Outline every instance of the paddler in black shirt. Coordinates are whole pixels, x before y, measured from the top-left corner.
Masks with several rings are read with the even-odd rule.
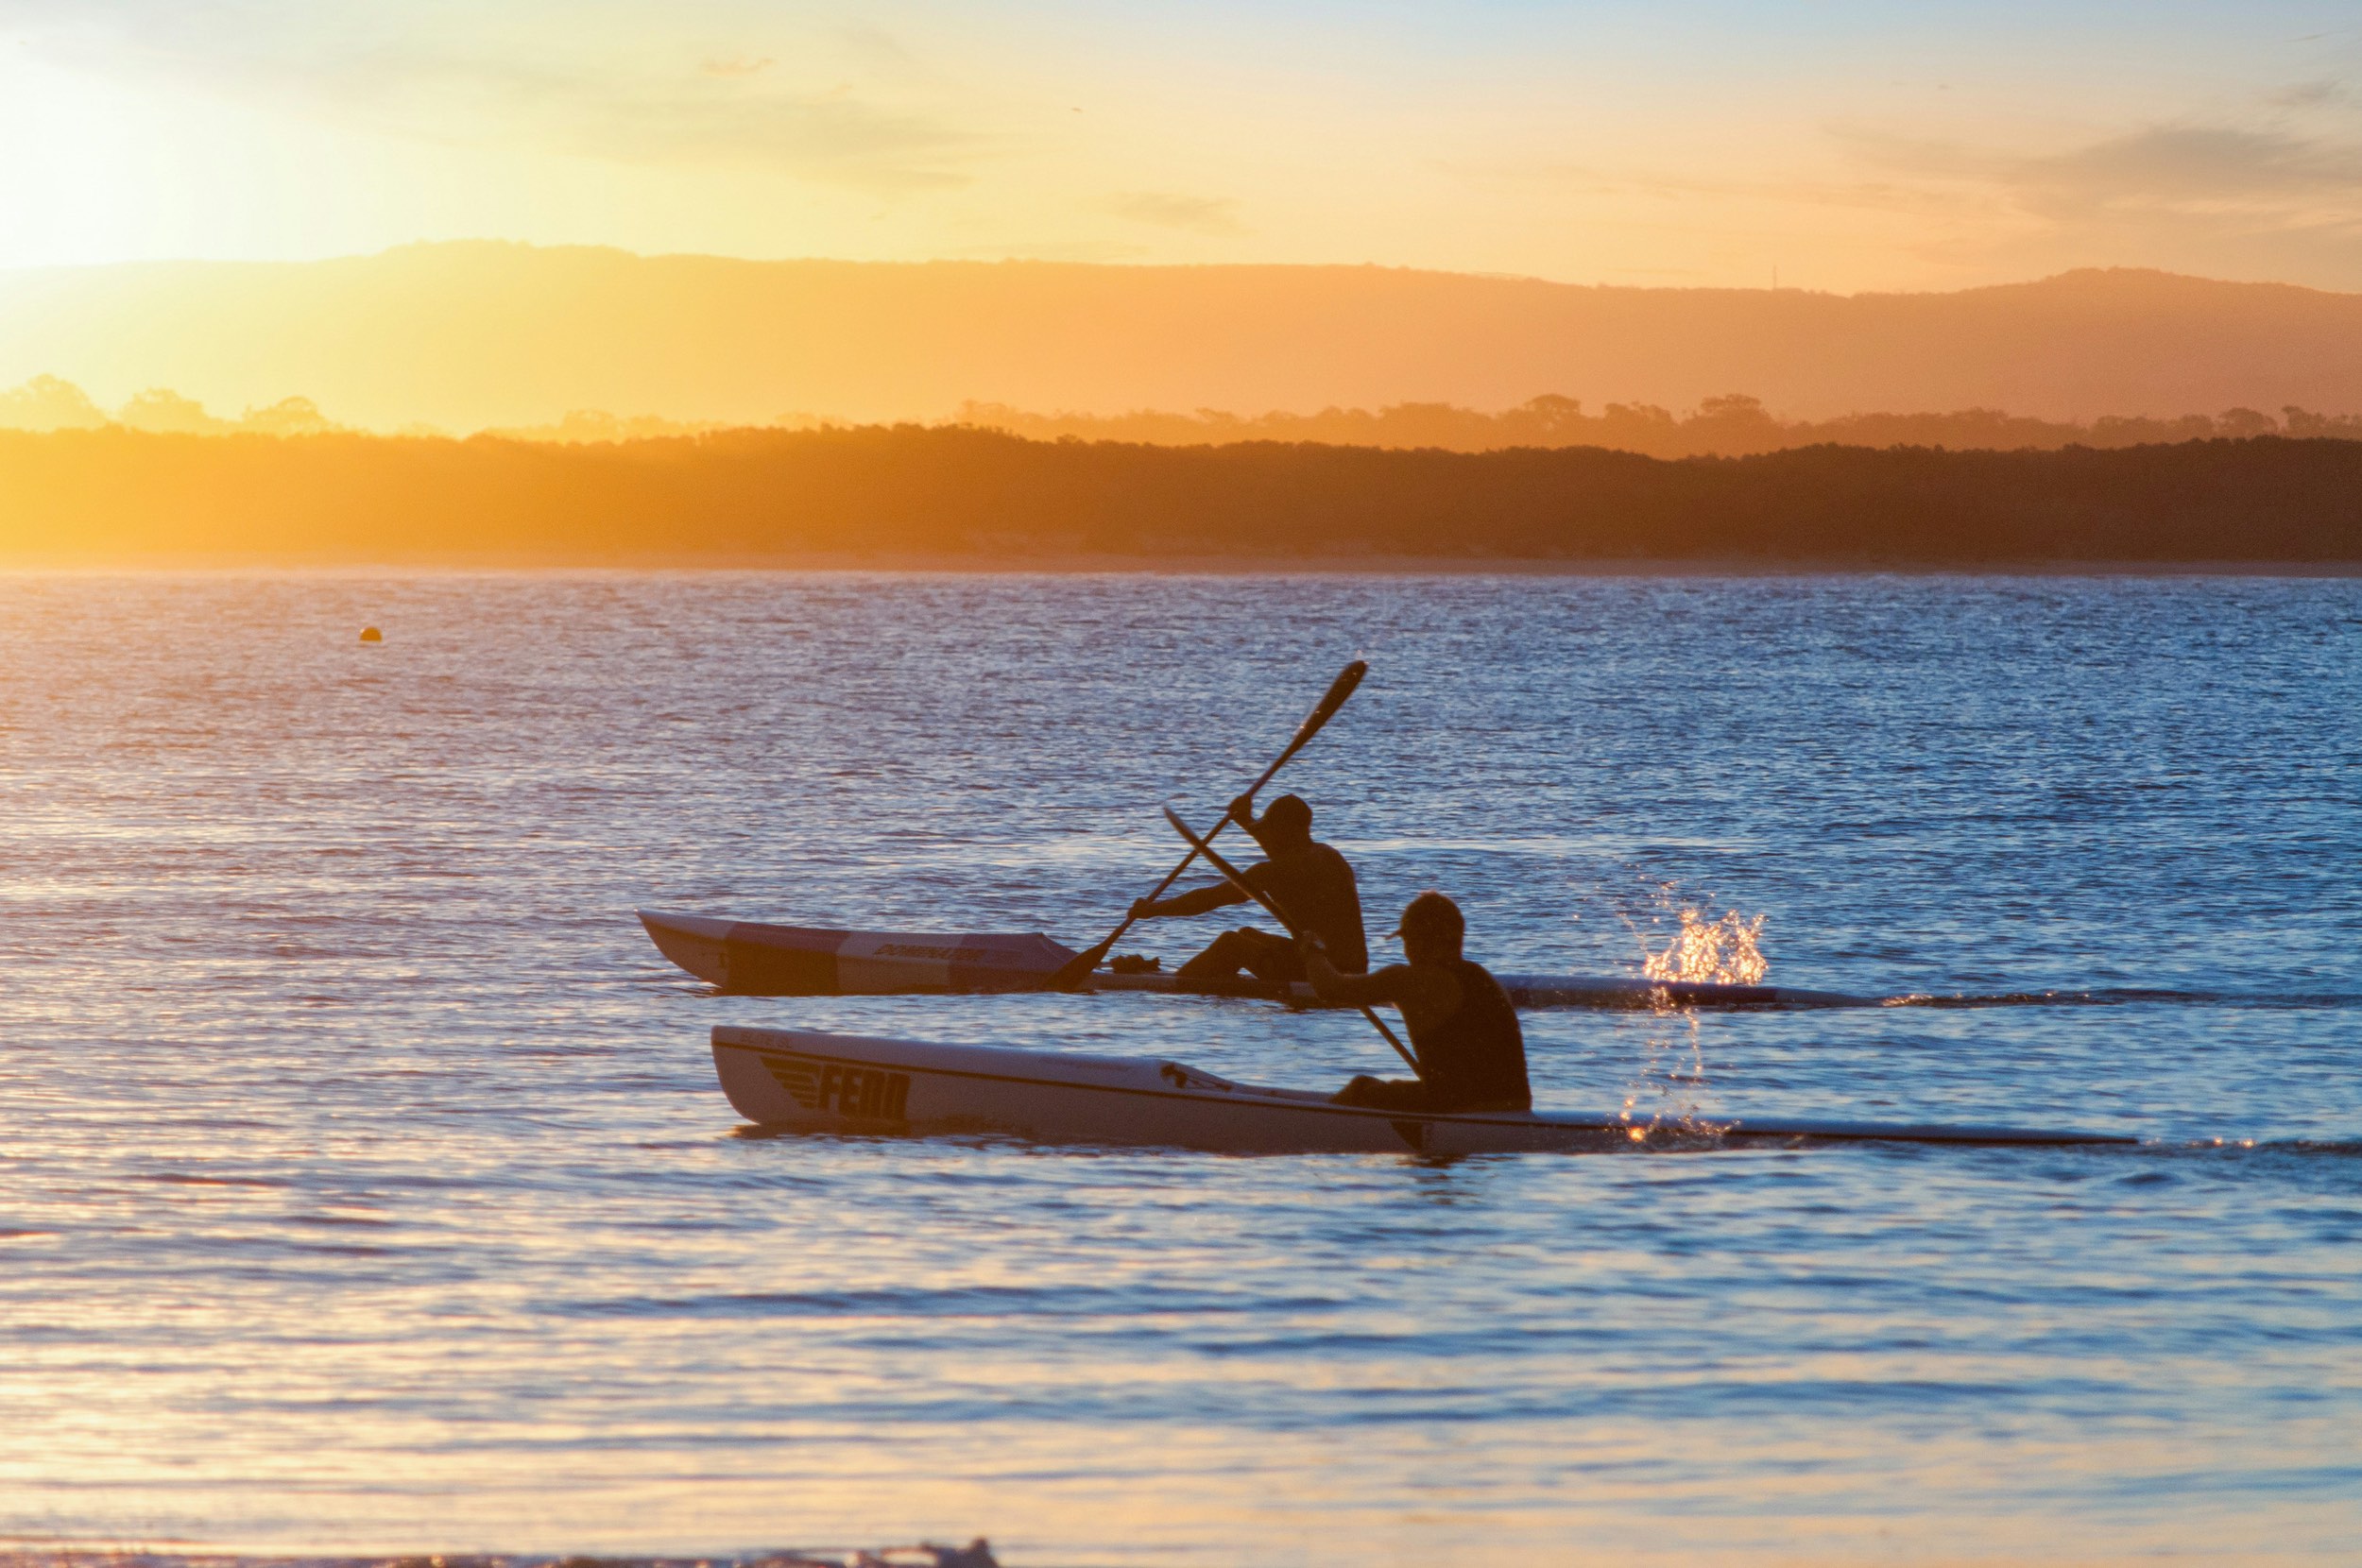
[[[1340,851],[1311,838],[1312,810],[1302,798],[1291,793],[1273,800],[1258,820],[1248,796],[1233,802],[1228,815],[1252,834],[1268,858],[1243,870],[1244,879],[1281,909],[1295,926],[1319,937],[1334,969],[1357,976],[1368,968],[1363,920],[1353,870]],[[1225,931],[1178,970],[1176,978],[1186,984],[1234,978],[1242,970],[1269,983],[1289,983],[1308,979],[1304,962],[1291,937],[1250,928]],[[1162,899],[1139,899],[1131,910],[1135,919],[1186,917],[1249,901],[1249,895],[1225,881]]]
[[[1405,910],[1397,929],[1408,962],[1365,974],[1344,974],[1309,933],[1303,944],[1309,981],[1323,1001],[1365,1006],[1395,1004],[1407,1025],[1419,1077],[1408,1081],[1356,1077],[1332,1099],[1336,1103],[1390,1110],[1436,1112],[1531,1110],[1532,1100],[1521,1030],[1511,999],[1487,969],[1463,956],[1465,920],[1456,903],[1438,891],[1421,893]]]

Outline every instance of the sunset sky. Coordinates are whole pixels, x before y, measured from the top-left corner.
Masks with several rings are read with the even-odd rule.
[[[309,258],[471,236],[767,257],[1368,262],[1616,282],[1864,289],[1946,288],[2113,264],[2362,290],[2362,11],[2342,3],[1626,4],[1072,3],[784,5],[744,0],[415,0],[340,6],[296,0],[0,0],[0,266],[177,257]]]

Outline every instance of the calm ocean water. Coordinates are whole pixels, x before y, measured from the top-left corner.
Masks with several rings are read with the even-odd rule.
[[[0,1538],[314,1550],[684,1551],[988,1534],[1012,1564],[1412,1562],[1752,1555],[1767,1560],[2353,1559],[2362,1516],[2362,581],[2258,579],[361,575],[0,576]],[[1434,884],[1463,897],[1476,955],[1508,968],[1635,971],[1689,911],[1759,916],[1772,980],[1888,995],[2078,994],[2026,1005],[1733,1015],[1530,1014],[1536,1095],[1550,1105],[2057,1123],[2138,1133],[2132,1151],[1861,1148],[1474,1159],[1273,1158],[748,1135],[715,1087],[705,1031],[729,1020],[1168,1055],[1243,1079],[1318,1086],[1389,1060],[1359,1018],[1180,997],[719,999],[660,960],[630,917],[636,902],[818,924],[1096,934],[1174,855],[1155,805],[1171,794],[1207,815],[1274,753],[1341,663],[1361,655],[1368,685],[1287,777],[1357,861],[1374,912]],[[1203,922],[1143,929],[1141,946],[1178,959]]]

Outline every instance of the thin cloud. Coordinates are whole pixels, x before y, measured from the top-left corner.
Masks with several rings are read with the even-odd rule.
[[[884,191],[948,189],[969,184],[971,176],[954,165],[973,145],[973,140],[923,116],[890,111],[838,92],[804,96],[774,93],[719,96],[674,87],[637,94],[605,94],[594,101],[574,100],[550,128],[569,149],[617,161],[731,162],[770,167],[808,179]]]
[[[1248,231],[1239,216],[1240,204],[1232,199],[1160,192],[1131,192],[1110,196],[1100,204],[1103,210],[1131,222],[1213,237],[1236,237]]]
[[[835,29],[834,37],[857,55],[872,62],[904,68],[915,66],[917,61],[912,51],[891,33],[873,26],[847,26]]]
[[[2235,214],[2245,223],[2280,221],[2303,227],[2352,216],[2362,192],[2362,147],[2264,128],[2169,123],[2054,153],[2031,156],[1994,155],[1949,143],[1894,138],[1863,131],[1836,131],[1857,155],[1902,177],[1990,186],[2034,213],[2062,221],[2136,213],[2179,213],[2194,218]]]
[[[653,78],[555,73],[491,62],[443,60],[414,70],[378,71],[376,109],[419,134],[444,140],[520,141],[615,162],[726,164],[764,168],[812,180],[887,193],[955,188],[971,182],[964,165],[981,151],[979,139],[931,116],[865,100],[842,83],[805,93],[748,76],[719,77],[702,73]]]
[[[2349,94],[2341,83],[2333,79],[2320,79],[2292,85],[2269,95],[2266,101],[2274,107],[2287,109],[2305,109],[2321,107],[2345,101]]]
[[[950,253],[970,259],[1098,263],[1135,261],[1153,254],[1145,246],[1104,240],[1063,240],[1032,243],[1015,242],[970,245],[957,247]]]
[[[971,181],[966,166],[987,153],[983,139],[932,112],[837,84],[811,90],[782,79],[774,56],[683,56],[668,66],[660,52],[620,50],[588,29],[568,47],[525,49],[495,28],[371,27],[282,0],[233,0],[202,9],[141,0],[0,0],[0,19],[25,27],[27,47],[75,68],[126,77],[164,77],[208,91],[276,102],[300,113],[449,145],[520,145],[625,162],[735,163],[883,194],[951,188]]]
[[[2362,149],[2268,130],[2218,126],[2182,125],[2156,127],[2062,154],[2026,161],[2013,174],[2020,189],[2077,202],[2268,203],[2292,197],[2344,199],[2362,193]]]
[[[1547,186],[1556,193],[1726,214],[1737,203],[1754,209],[1852,211],[1889,224],[1880,242],[1938,267],[2037,274],[2087,265],[2140,264],[2214,276],[2302,279],[2333,288],[2362,288],[2362,141],[2303,132],[2285,112],[2279,117],[2156,124],[2051,149],[2011,151],[1855,125],[1823,127],[1842,162],[1825,171],[1720,173],[1684,167],[1614,167],[1589,162],[1528,160],[1452,163],[1443,171],[1471,182]]]
[[[2011,270],[2055,270],[2066,266],[2134,264],[2210,276],[2309,281],[2334,289],[2362,287],[2362,145],[2266,124],[2183,122],[2155,125],[2045,153],[2000,153],[1949,142],[1897,137],[1856,129],[1832,132],[1855,158],[1894,179],[1947,197],[1987,216],[1980,223],[1926,236],[1918,250],[1930,261]]]
[[[1911,182],[1893,179],[1842,180],[1712,176],[1653,168],[1613,170],[1583,163],[1527,161],[1482,163],[1457,162],[1435,164],[1444,173],[1471,181],[1545,184],[1556,192],[1590,196],[1639,196],[1670,202],[1695,198],[1717,200],[1734,198],[1872,210],[1922,210],[1944,206],[1954,198]]]

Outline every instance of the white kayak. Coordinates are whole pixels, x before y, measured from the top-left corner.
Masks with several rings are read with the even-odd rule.
[[[764,996],[826,996],[1038,992],[1053,989],[1053,978],[1077,952],[1040,933],[913,933],[783,926],[656,910],[635,912],[659,950],[683,969],[730,994]],[[1501,973],[1497,976],[1517,1007],[1811,1007],[1883,1005],[1879,998],[1783,986],[1652,980],[1631,977]],[[1080,989],[1254,997],[1316,1006],[1310,988],[1246,980],[1187,985],[1169,973],[1119,974],[1104,969],[1092,973]]]
[[[1651,1129],[1623,1116],[1563,1112],[1412,1114],[1335,1105],[1322,1093],[1241,1084],[1171,1061],[853,1036],[813,1031],[718,1025],[710,1037],[720,1083],[739,1115],[765,1128],[895,1134],[995,1133],[1055,1144],[1159,1147],[1239,1153],[1413,1152],[1437,1155],[1611,1150],[1648,1140]],[[1678,1130],[1686,1139],[1731,1142],[1897,1141],[1932,1144],[2046,1146],[2133,1143],[2125,1135],[1982,1126],[1743,1117],[1721,1117]]]

